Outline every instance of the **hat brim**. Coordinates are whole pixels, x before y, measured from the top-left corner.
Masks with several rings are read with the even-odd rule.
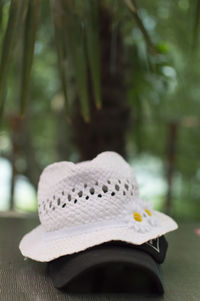
[[[164,290],[162,284],[159,266],[153,258],[148,254],[140,250],[137,250],[125,245],[121,246],[113,246],[104,244],[81,252],[77,254],[70,255],[59,258],[48,263],[48,273],[52,280],[54,286],[60,289],[64,288],[70,291],[71,287],[70,285],[73,280],[78,281],[78,276],[82,276],[80,284],[89,278],[90,284],[90,289],[96,288],[97,291],[104,286],[103,291],[109,291],[117,286],[117,290],[120,290],[124,283],[131,282],[130,287],[134,290],[134,284],[138,282],[138,278],[142,271],[141,284],[139,285],[143,285],[143,278],[148,278],[148,284],[152,284],[150,285],[144,284],[143,291],[145,290],[146,286],[153,288],[153,291],[163,295]],[[112,275],[111,280],[109,277],[105,279],[107,272],[105,271],[109,271],[109,275]],[[92,272],[92,277],[88,277],[88,272]],[[118,279],[114,276],[112,270],[114,267],[115,275]],[[98,281],[98,287],[95,281],[96,277]],[[126,275],[122,275],[124,270]],[[102,268],[104,272],[102,277]],[[116,286],[115,279],[118,282]],[[129,278],[129,282],[128,280],[123,278]],[[79,284],[75,287],[79,288]]]
[[[113,226],[105,227],[101,229],[95,229],[85,233],[82,231],[72,235],[67,234],[63,231],[46,232],[43,226],[40,225],[24,236],[20,243],[19,247],[21,252],[24,256],[40,262],[48,262],[59,257],[79,252],[108,241],[121,241],[137,245],[140,245],[152,239],[154,239],[178,228],[176,222],[168,216],[160,212],[154,211],[155,218],[159,221],[159,226],[152,227],[151,231],[143,233],[138,232],[133,228],[126,226],[121,227]]]

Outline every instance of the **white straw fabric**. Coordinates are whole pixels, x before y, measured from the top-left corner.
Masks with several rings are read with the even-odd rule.
[[[41,175],[38,187],[38,206],[39,216],[41,224],[23,237],[19,247],[21,252],[24,256],[37,261],[47,262],[64,255],[76,253],[96,245],[113,240],[118,240],[127,242],[138,245],[165,234],[177,228],[176,222],[168,216],[162,213],[153,210],[151,204],[144,201],[139,197],[139,192],[137,183],[131,167],[121,156],[114,152],[103,152],[93,160],[75,164],[70,162],[63,162],[55,163],[45,168]]]

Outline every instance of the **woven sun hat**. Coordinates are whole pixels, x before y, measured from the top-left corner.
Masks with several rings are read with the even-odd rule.
[[[109,241],[121,241],[136,245],[140,245],[150,240],[161,236],[177,228],[176,222],[168,216],[160,212],[153,210],[152,205],[140,198],[138,187],[133,171],[129,164],[118,154],[114,152],[103,152],[91,161],[87,161],[75,164],[71,162],[60,162],[52,164],[45,168],[40,177],[38,188],[38,206],[39,216],[41,224],[23,237],[19,247],[23,255],[36,261],[47,262],[65,255],[76,253]]]

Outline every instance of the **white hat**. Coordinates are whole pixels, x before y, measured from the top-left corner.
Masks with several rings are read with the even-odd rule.
[[[39,216],[41,224],[23,237],[19,247],[23,255],[37,261],[47,262],[59,257],[81,251],[93,246],[97,245],[110,241],[122,241],[138,245],[142,244],[177,228],[176,222],[166,215],[160,212],[153,210],[150,204],[140,199],[137,184],[132,169],[121,156],[113,152],[103,152],[93,160],[75,164],[70,162],[61,162],[50,165],[46,168],[41,175],[38,188],[38,198]]]

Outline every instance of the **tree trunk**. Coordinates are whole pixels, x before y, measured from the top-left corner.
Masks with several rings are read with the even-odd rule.
[[[89,84],[91,121],[89,123],[85,123],[80,112],[80,107],[78,99],[74,102],[74,109],[72,118],[72,122],[74,133],[74,139],[78,149],[80,152],[80,160],[86,160],[94,158],[99,152],[110,150],[115,151],[126,157],[126,133],[128,128],[130,117],[130,109],[127,103],[126,98],[125,76],[126,72],[125,68],[123,50],[122,41],[119,30],[115,40],[114,50],[116,55],[112,58],[111,51],[111,42],[113,37],[112,30],[112,24],[113,20],[112,16],[106,7],[101,6],[99,11],[100,41],[101,69],[102,104],[102,109],[98,110],[96,109],[92,92],[91,84]],[[111,68],[111,63],[115,57],[115,69]]]

